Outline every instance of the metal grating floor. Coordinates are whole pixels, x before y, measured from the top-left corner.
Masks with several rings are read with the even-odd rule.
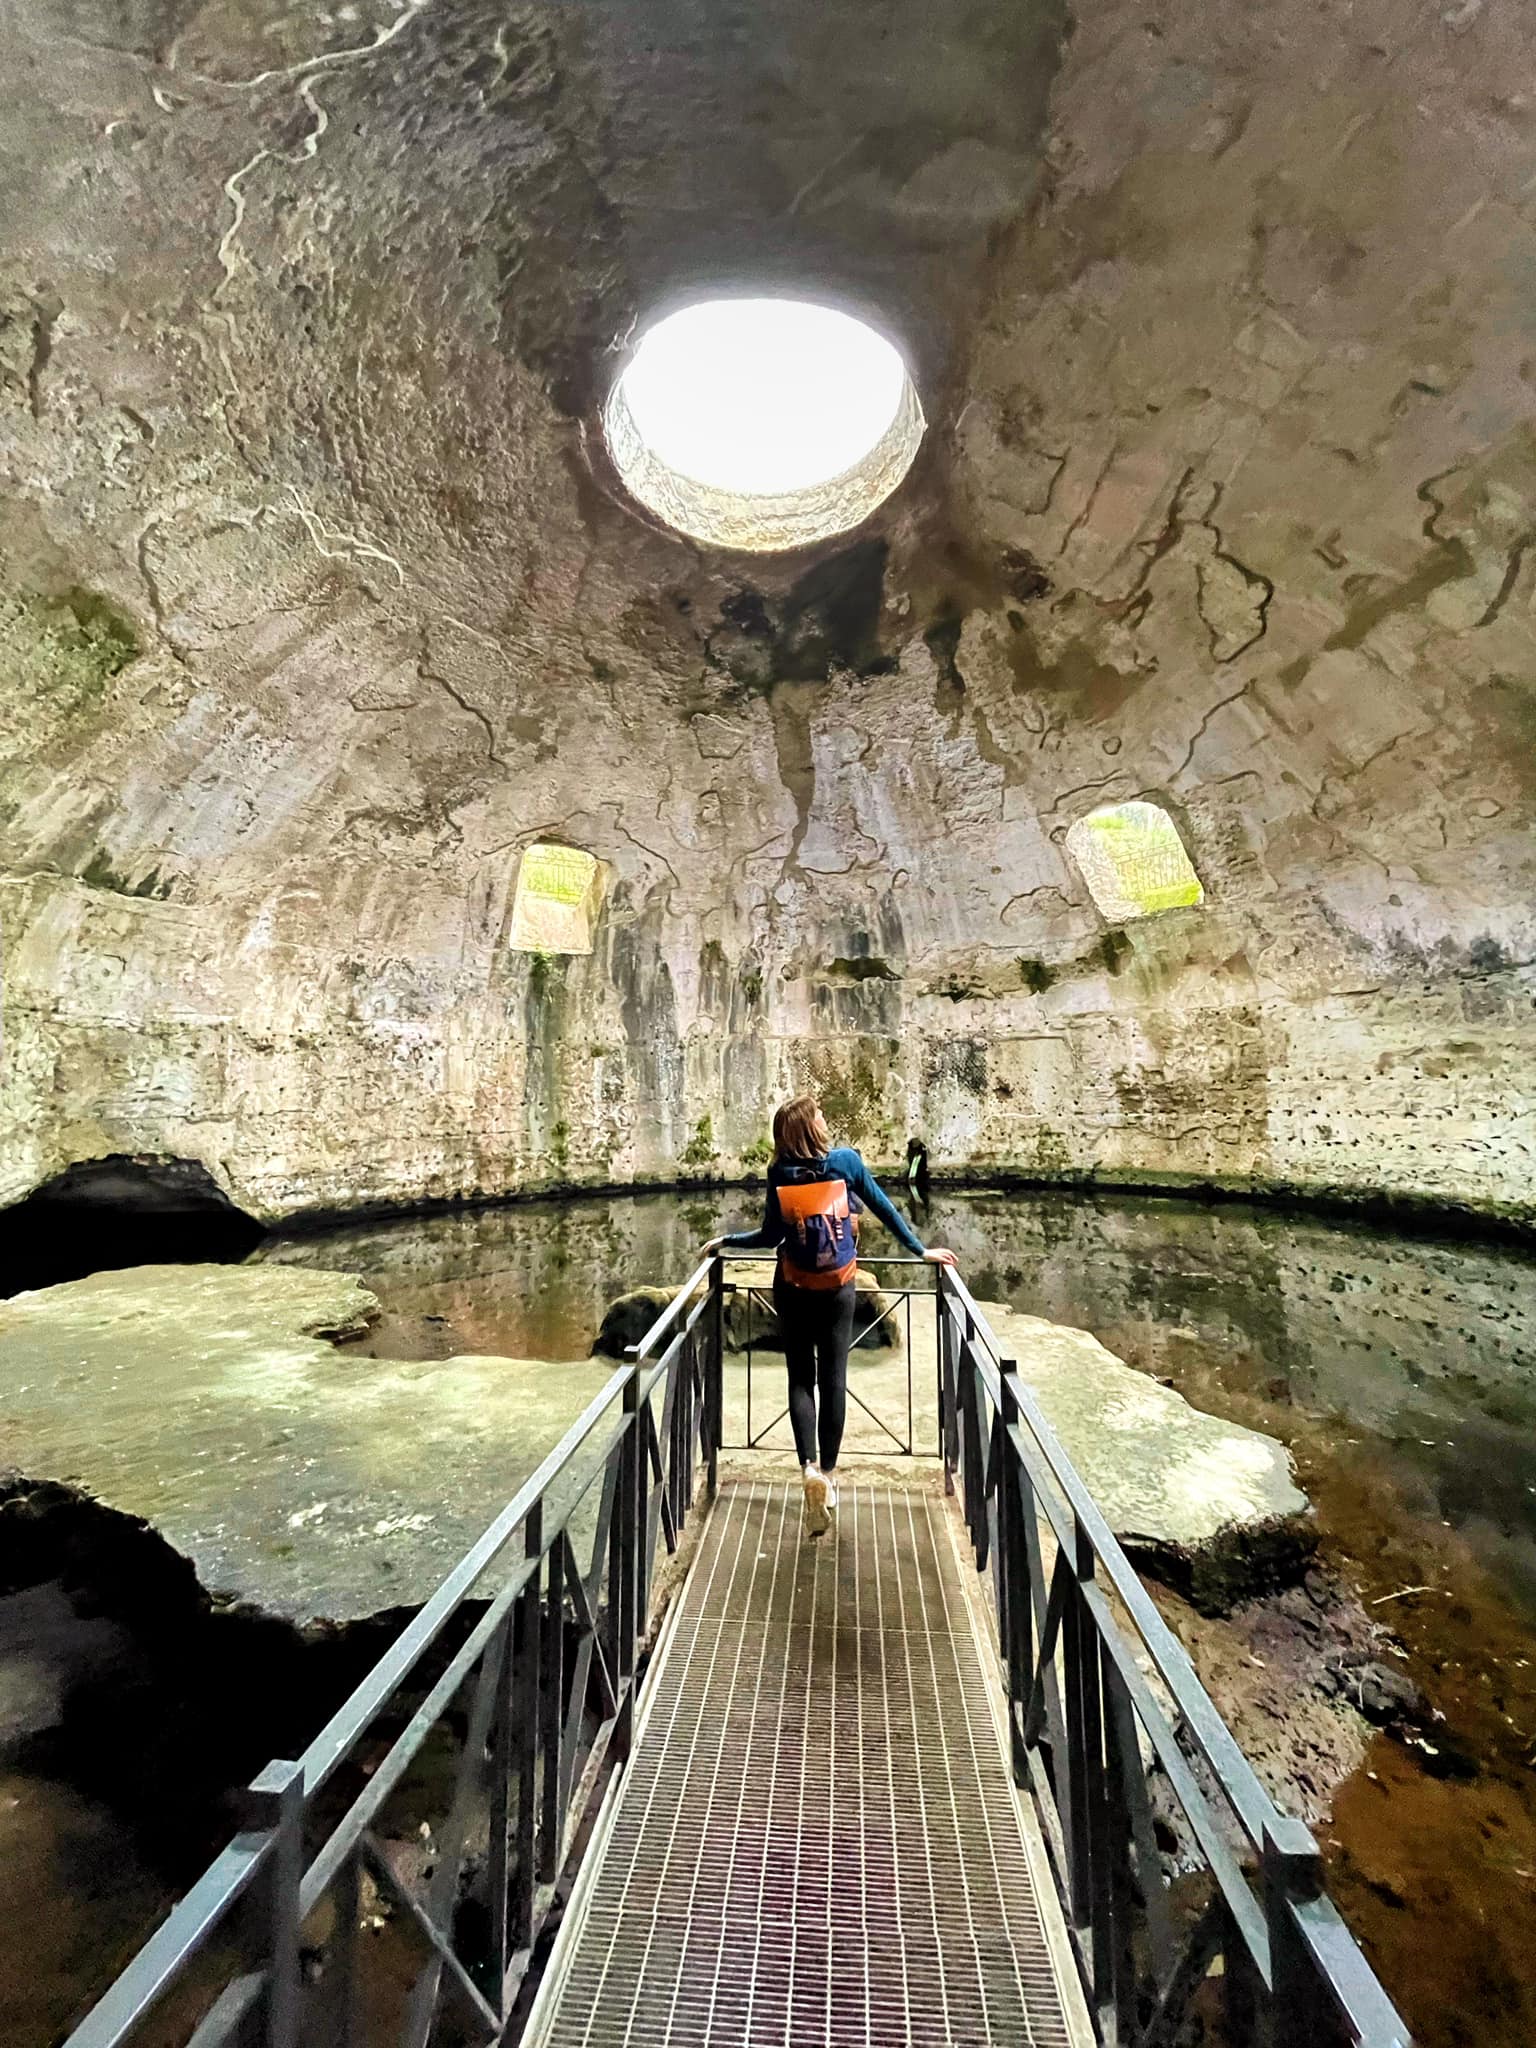
[[[550,2048],[754,2044],[828,2048],[1067,2047],[1083,2040],[1080,1999],[1060,1988],[1071,1967],[1054,1897],[1036,1894],[1043,1857],[1009,1779],[943,1501],[914,1490],[844,1486],[840,1533],[814,1545],[801,1536],[799,1484],[747,1483],[724,1487],[702,1537],[615,1810],[559,1945],[532,2038]]]

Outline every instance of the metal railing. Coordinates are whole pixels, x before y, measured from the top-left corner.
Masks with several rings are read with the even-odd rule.
[[[271,1763],[249,1789],[243,1827],[73,2034],[65,2048],[119,2048],[155,2019],[174,2024],[188,2048],[355,2048],[387,2037],[411,2048],[450,2041],[484,2048],[517,2038],[540,1947],[630,1736],[644,1678],[657,1552],[677,1549],[699,1480],[712,1497],[722,1436],[725,1260],[701,1263],[637,1347],[298,1760]],[[1319,1851],[1306,1827],[1279,1814],[1203,1689],[1038,1407],[957,1274],[936,1273],[935,1385],[947,1488],[958,1487],[977,1567],[990,1587],[1016,1776],[1034,1795],[1099,2038],[1116,2048],[1171,2048],[1198,2016],[1232,2047],[1409,2048],[1408,2034],[1322,1887]],[[387,1940],[370,1954],[362,1927],[388,1915]],[[431,1853],[412,1857],[422,1807]]]
[[[1320,1850],[1304,1823],[1281,1815],[1198,1680],[1187,1655],[1162,1619],[1038,1405],[956,1272],[945,1269],[939,1279],[940,1429],[948,1490],[957,1482],[977,1567],[988,1579],[1006,1688],[1014,1773],[1036,1802],[1089,2004],[1101,2039],[1117,2048],[1172,2048],[1199,2016],[1234,2048],[1292,2048],[1338,2042],[1369,2048],[1409,2048],[1409,2034],[1323,1887]]]
[[[912,1303],[915,1298],[932,1298],[933,1286],[893,1288],[882,1284],[878,1292],[885,1305],[878,1307],[876,1297],[860,1290],[856,1303],[855,1327],[850,1346],[850,1361],[865,1339],[884,1324],[895,1328],[899,1316],[904,1319],[904,1337],[889,1341],[905,1341],[905,1435],[867,1404],[849,1379],[847,1398],[889,1440],[897,1455],[912,1456],[916,1447],[912,1363]],[[764,1262],[761,1251],[726,1251],[725,1294],[744,1300],[745,1342],[739,1346],[745,1361],[745,1435],[741,1442],[722,1442],[722,1449],[757,1451],[788,1414],[788,1408],[776,1397],[770,1422],[753,1426],[755,1361],[762,1344],[757,1334],[756,1310],[771,1318],[776,1316],[771,1287],[731,1277],[731,1268],[749,1262]],[[915,1268],[931,1273],[929,1262],[911,1255],[861,1255],[860,1269]],[[845,1448],[844,1456],[859,1455]]]
[[[152,2019],[184,2025],[188,2048],[349,2048],[388,2037],[409,2048],[447,2040],[489,2048],[514,2033],[537,1944],[614,1769],[628,1748],[641,1680],[658,1544],[676,1550],[700,1478],[713,1495],[720,1430],[721,1270],[718,1259],[700,1266],[662,1316],[298,1761],[272,1762],[248,1790],[243,1827],[70,2037],[66,2048],[112,2048],[132,2041]],[[370,1901],[389,1913],[388,1958],[363,1952]],[[424,1856],[418,1815],[433,1804]]]

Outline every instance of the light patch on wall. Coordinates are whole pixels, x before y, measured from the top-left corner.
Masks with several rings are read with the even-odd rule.
[[[595,857],[580,849],[553,843],[535,843],[524,852],[519,869],[512,918],[510,944],[516,950],[557,954],[590,954],[601,894],[600,869]]]
[[[1078,866],[1101,913],[1116,923],[1202,903],[1204,891],[1171,817],[1155,803],[1134,801],[1100,809],[1073,823],[1066,836],[1067,849]]]

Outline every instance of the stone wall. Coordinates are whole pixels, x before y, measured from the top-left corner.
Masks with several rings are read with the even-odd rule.
[[[891,0],[867,130],[823,79],[863,62],[814,9],[774,9],[779,64],[801,83],[793,120],[742,8],[717,9],[688,88],[741,117],[710,125],[694,180],[664,85],[693,17],[656,5],[657,102],[605,13],[421,4],[325,29],[289,10],[26,0],[0,29],[0,70],[17,81],[0,138],[0,826],[6,998],[0,1201],[83,1158],[144,1152],[198,1159],[255,1214],[738,1170],[759,1160],[768,1111],[788,1087],[818,1086],[839,1131],[887,1162],[920,1132],[940,1167],[1207,1177],[1402,1194],[1529,1215],[1536,1140],[1532,597],[1536,576],[1536,211],[1529,184],[1536,26],[1512,8],[1276,5],[1226,26],[1198,4],[1020,12],[1011,27]],[[605,350],[664,285],[667,260],[724,275],[722,192],[734,251],[872,306],[909,334],[931,434],[907,485],[857,538],[776,561],[711,555],[658,530],[623,501],[591,436]],[[1075,817],[1133,795],[1170,808],[1206,888],[1204,906],[1110,929],[1062,847]],[[506,945],[519,852],[552,831],[606,864],[594,954],[542,960]],[[938,32],[965,78],[934,84]]]

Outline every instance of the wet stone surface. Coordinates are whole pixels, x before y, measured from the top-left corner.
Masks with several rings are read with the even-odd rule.
[[[1304,1518],[1309,1504],[1292,1480],[1289,1454],[1274,1438],[1203,1412],[1170,1387],[1118,1359],[1090,1334],[980,1300],[1005,1358],[1012,1359],[1112,1529],[1135,1557],[1153,1560],[1160,1573],[1186,1589],[1200,1607],[1221,1612],[1243,1593],[1264,1590],[1282,1576],[1292,1576],[1315,1539]]]
[[[388,1363],[339,1352],[323,1333],[358,1333],[376,1312],[375,1297],[353,1277],[325,1270],[264,1265],[251,1267],[145,1267],[20,1296],[0,1306],[0,1353],[5,1379],[0,1462],[30,1477],[72,1483],[108,1507],[151,1524],[193,1567],[208,1592],[292,1621],[350,1622],[423,1601],[610,1373],[607,1364],[582,1358],[565,1365],[475,1355]]]

